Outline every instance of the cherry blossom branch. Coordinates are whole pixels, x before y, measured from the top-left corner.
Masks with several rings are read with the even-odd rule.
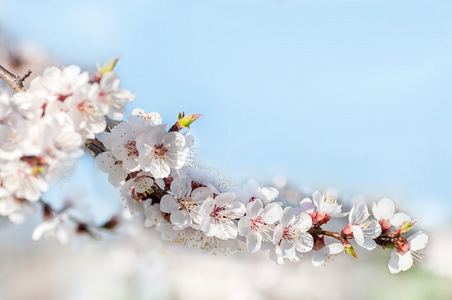
[[[24,91],[25,87],[23,85],[23,81],[28,77],[29,77],[32,72],[31,70],[28,70],[27,73],[22,76],[15,75],[6,69],[1,65],[0,66],[0,78],[1,78],[16,92],[20,92]]]
[[[311,234],[322,235],[329,236],[339,240],[341,239],[341,237],[340,233],[336,232],[332,232],[323,230],[321,228],[311,227],[307,232]]]
[[[100,154],[106,151],[107,151],[104,145],[97,139],[90,139],[85,142],[85,149],[87,150],[95,157]]]

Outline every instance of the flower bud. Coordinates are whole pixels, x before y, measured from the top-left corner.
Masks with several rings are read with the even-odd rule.
[[[183,128],[189,128],[189,125],[199,118],[202,115],[200,114],[191,114],[187,116],[184,116],[184,113],[179,113],[178,120],[178,122],[182,129]]]
[[[400,234],[404,234],[408,232],[413,226],[417,221],[418,220],[414,220],[412,221],[407,221],[403,222],[399,229],[400,230]]]

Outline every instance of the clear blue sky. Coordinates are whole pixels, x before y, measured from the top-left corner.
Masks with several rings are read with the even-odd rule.
[[[239,183],[252,175],[261,180],[270,180],[273,174],[286,174],[293,183],[320,188],[333,186],[347,194],[363,193],[372,197],[390,196],[418,217],[429,216],[430,221],[447,217],[452,207],[452,1],[288,1],[245,0],[175,1],[67,1],[0,1],[0,25],[10,36],[39,44],[66,64],[74,63],[89,67],[119,55],[124,55],[117,69],[122,78],[123,85],[137,94],[137,100],[128,108],[140,107],[146,110],[159,112],[169,124],[174,121],[179,111],[202,113],[203,117],[193,125],[198,147],[198,160],[201,165],[220,170]]]

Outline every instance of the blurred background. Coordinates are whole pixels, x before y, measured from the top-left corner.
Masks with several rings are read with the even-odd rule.
[[[82,246],[64,247],[51,240],[31,242],[31,233],[40,220],[38,215],[17,226],[0,218],[0,299],[303,299],[382,299],[452,299],[452,259],[449,254],[452,243],[452,177],[452,3],[445,1],[381,1],[200,0],[66,1],[0,1],[0,25],[3,49],[0,53],[0,64],[14,56],[22,57],[21,68],[34,70],[35,75],[47,65],[79,65],[94,72],[96,62],[104,63],[116,56],[123,55],[116,69],[121,77],[122,86],[137,94],[137,99],[127,107],[159,112],[167,123],[174,123],[179,112],[204,114],[192,127],[197,147],[196,164],[222,172],[234,184],[241,185],[251,176],[265,184],[309,194],[316,189],[334,191],[347,206],[362,198],[372,202],[388,196],[405,212],[420,221],[415,226],[431,235],[427,253],[422,263],[410,271],[394,276],[387,269],[390,251],[358,249],[359,262],[343,254],[319,269],[312,267],[308,258],[297,264],[274,265],[264,252],[252,255],[245,251],[230,257],[217,256],[164,243],[153,229],[142,228],[143,220],[138,218],[123,228],[120,234]],[[123,206],[118,191],[109,186],[106,175],[94,169],[93,159],[87,156],[67,179],[45,195],[44,200],[55,203],[70,196],[81,200],[98,223],[105,221]]]

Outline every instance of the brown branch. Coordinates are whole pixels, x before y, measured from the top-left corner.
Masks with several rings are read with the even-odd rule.
[[[25,74],[26,75],[20,76],[15,75],[6,69],[1,65],[0,66],[0,78],[4,80],[15,92],[21,92],[25,90],[25,87],[23,86],[23,82],[26,78],[30,76],[31,72],[31,70],[27,70],[29,71]]]
[[[105,147],[99,140],[95,139],[90,139],[86,141],[85,145],[85,149],[87,150],[95,157],[101,153],[105,152],[106,151]]]
[[[341,236],[340,233],[336,232],[325,231],[319,228],[317,228],[313,227],[308,230],[308,233],[312,234],[321,235],[329,236],[334,238],[340,240]]]

